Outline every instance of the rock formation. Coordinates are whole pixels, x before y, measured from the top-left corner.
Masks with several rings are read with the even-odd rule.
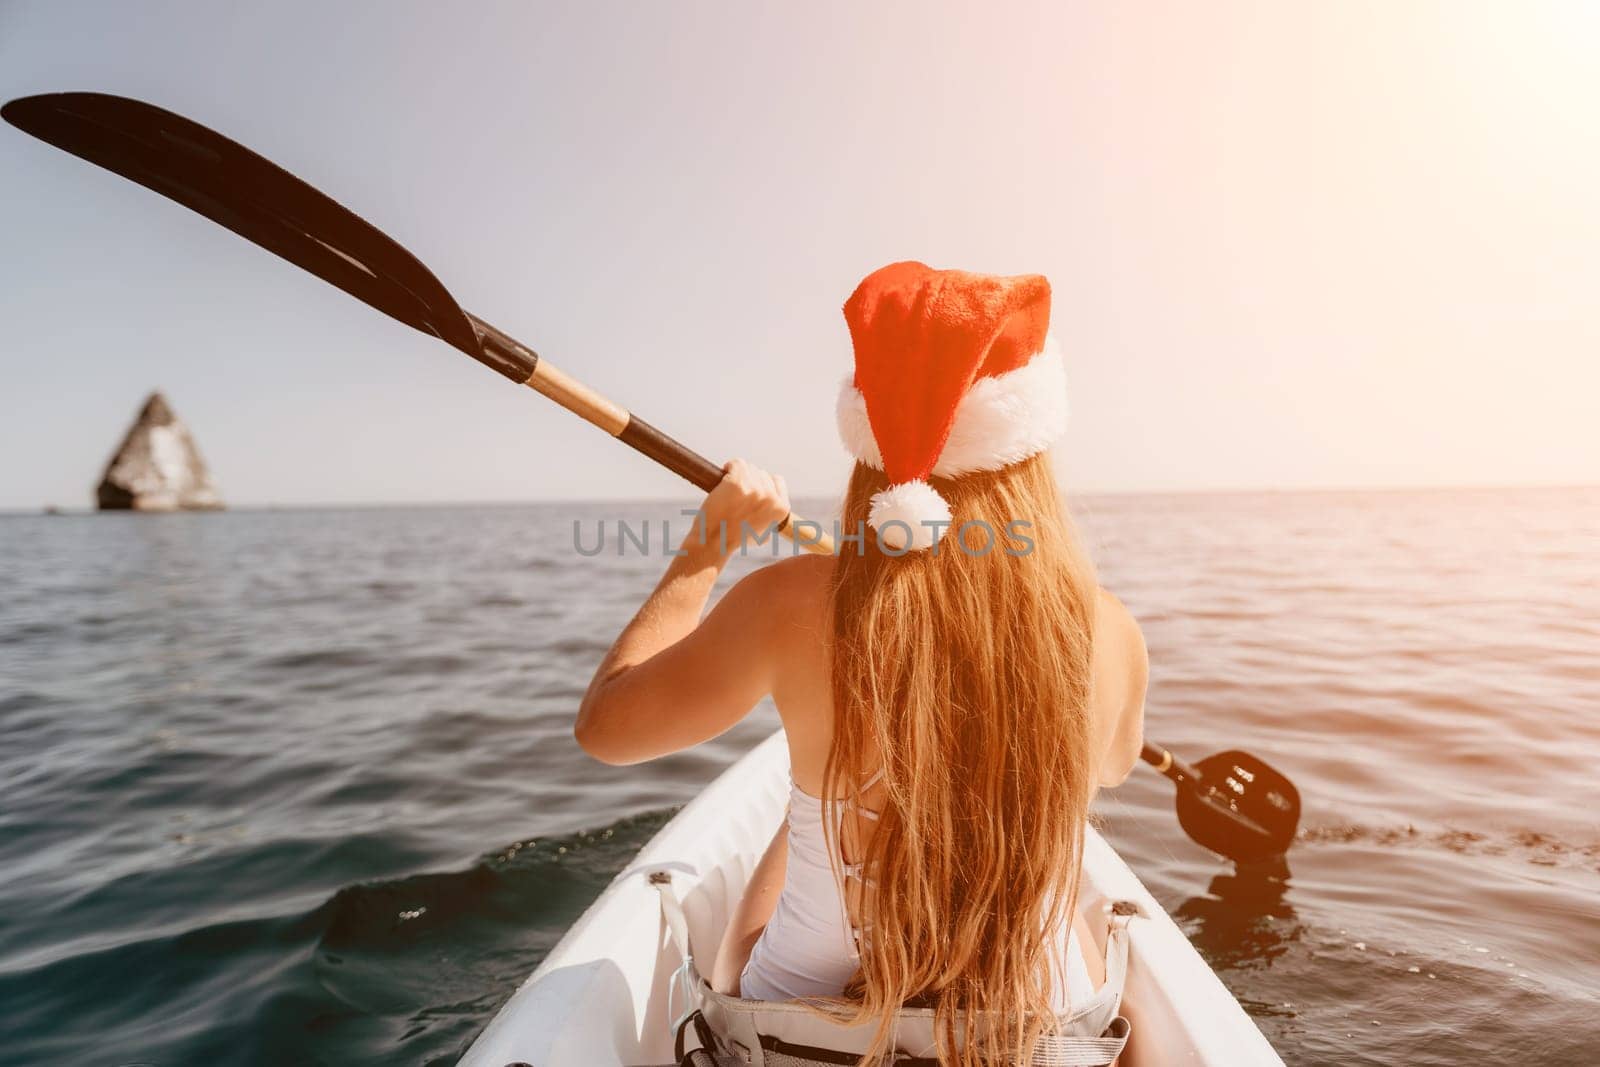
[[[176,511],[221,509],[224,505],[188,428],[176,417],[162,393],[151,394],[108,465],[96,492],[100,510]]]

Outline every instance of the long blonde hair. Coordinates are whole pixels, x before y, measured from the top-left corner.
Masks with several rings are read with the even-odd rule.
[[[851,1022],[877,1024],[877,1041],[862,1063],[875,1062],[890,1051],[892,1017],[907,1001],[934,1007],[941,1064],[966,1067],[1027,1057],[1052,1020],[1052,985],[1064,972],[1049,962],[1073,916],[1093,771],[1088,708],[1095,578],[1069,526],[1047,455],[1040,455],[997,472],[934,482],[951,509],[954,524],[937,550],[890,556],[881,552],[869,526],[863,548],[846,543],[836,565],[832,598],[831,687],[836,720],[823,783],[836,860],[849,845],[848,812],[867,803],[860,789],[881,768],[885,785],[879,821],[855,843],[868,888],[848,895],[861,936],[861,961],[843,1008]],[[841,516],[847,532],[865,520],[871,495],[887,485],[881,472],[856,464]]]

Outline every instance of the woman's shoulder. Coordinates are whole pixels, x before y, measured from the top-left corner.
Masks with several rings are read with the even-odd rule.
[[[778,560],[762,566],[739,579],[724,599],[734,611],[782,646],[798,637],[810,642],[816,640],[827,619],[833,564],[832,557],[807,554]]]
[[[1094,619],[1094,641],[1098,651],[1102,646],[1109,652],[1141,660],[1145,658],[1145,644],[1142,630],[1134,616],[1117,596],[1104,587],[1099,587],[1097,591]]]
[[[1149,675],[1148,651],[1141,628],[1129,609],[1110,591],[1100,588],[1097,595],[1094,624],[1092,697],[1101,758],[1100,784],[1112,787],[1125,779],[1137,760],[1143,733],[1143,715]]]
[[[825,602],[828,597],[834,564],[834,557],[806,553],[776,561],[762,566],[739,580],[734,587],[765,597],[780,597],[790,601]]]
[[[1123,700],[1112,700],[1118,707],[1133,699],[1142,703],[1148,678],[1148,652],[1141,626],[1123,602],[1104,587],[1098,589],[1093,627],[1093,655],[1096,680],[1123,694]]]

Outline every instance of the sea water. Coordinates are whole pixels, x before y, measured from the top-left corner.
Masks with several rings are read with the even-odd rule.
[[[777,724],[768,706],[714,742],[650,765],[608,769],[585,758],[570,738],[573,712],[599,657],[665,566],[659,551],[575,552],[573,522],[592,548],[595,523],[676,518],[679,503],[0,517],[0,1062],[7,1064],[450,1064],[568,926],[677,805]],[[1269,760],[1299,784],[1306,810],[1286,877],[1241,872],[1186,840],[1171,813],[1171,785],[1145,767],[1097,804],[1108,838],[1179,922],[1290,1064],[1600,1063],[1600,489],[1084,497],[1073,508],[1105,582],[1141,619],[1151,651],[1148,736],[1190,758],[1237,746]]]

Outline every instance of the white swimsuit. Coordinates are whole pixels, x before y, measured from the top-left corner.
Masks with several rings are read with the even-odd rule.
[[[747,999],[776,1000],[839,995],[860,964],[856,939],[828,853],[822,801],[801,790],[791,779],[791,795],[787,823],[788,858],[782,890],[774,913],[754,947],[740,980],[740,996]],[[1095,992],[1072,924],[1068,922],[1066,950],[1056,958],[1066,966],[1066,983],[1054,980],[1058,1013],[1091,998]],[[842,864],[845,878],[861,878],[860,864]],[[859,815],[875,819],[875,812],[858,808]],[[876,775],[861,787],[863,792],[882,775]]]

